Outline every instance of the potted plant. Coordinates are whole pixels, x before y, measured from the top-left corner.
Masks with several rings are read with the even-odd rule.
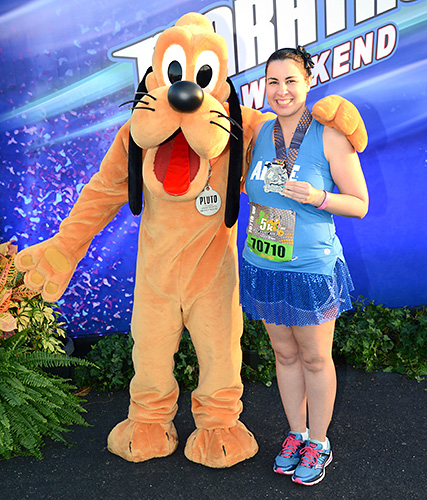
[[[41,450],[46,436],[56,440],[65,441],[62,435],[70,424],[86,425],[81,413],[86,412],[82,406],[83,401],[73,394],[74,387],[65,379],[47,371],[54,368],[88,364],[89,362],[65,355],[62,340],[66,335],[56,305],[45,303],[37,292],[29,290],[24,284],[23,275],[13,266],[17,247],[9,242],[0,245],[0,457],[7,458],[19,454],[28,454],[41,458]]]

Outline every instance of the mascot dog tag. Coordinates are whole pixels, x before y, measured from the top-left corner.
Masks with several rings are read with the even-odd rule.
[[[219,194],[208,185],[204,189],[198,196],[196,199],[196,207],[199,212],[203,215],[208,216],[213,215],[218,212],[221,206],[221,198]]]

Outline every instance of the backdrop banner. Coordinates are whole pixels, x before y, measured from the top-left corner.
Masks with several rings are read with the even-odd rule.
[[[229,72],[243,105],[268,111],[265,95],[265,61],[276,48],[303,45],[316,62],[312,88],[309,94],[309,106],[326,95],[339,94],[356,104],[367,126],[370,144],[360,157],[370,193],[370,210],[364,220],[334,217],[356,288],[354,294],[390,307],[427,304],[427,270],[426,259],[427,233],[426,157],[427,118],[427,0],[233,0],[226,1],[190,0],[158,0],[154,2],[123,2],[119,0],[2,0],[0,7],[0,162],[0,242],[15,239],[20,250],[52,236],[75,202],[81,190],[95,172],[120,126],[130,117],[130,110],[119,105],[131,98],[150,61],[157,36],[186,12],[194,11],[206,14],[229,47]],[[94,240],[60,302],[73,336],[129,330],[137,249],[139,218],[133,217],[127,204],[110,224]],[[242,195],[238,243],[242,250],[248,216],[247,196]]]

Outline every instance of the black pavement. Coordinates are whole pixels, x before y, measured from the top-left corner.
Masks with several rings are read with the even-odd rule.
[[[426,420],[427,382],[417,382],[396,374],[382,373],[369,374],[340,364],[337,368],[338,390],[333,421],[328,434],[332,445],[334,460],[327,468],[325,479],[316,486],[306,487],[292,483],[290,477],[272,473],[273,458],[279,449],[287,428],[276,383],[269,388],[257,383],[245,383],[243,421],[256,435],[260,450],[255,457],[228,469],[211,469],[188,461],[183,454],[185,440],[194,429],[190,408],[189,392],[180,396],[179,409],[175,422],[181,441],[176,452],[168,457],[137,464],[129,463],[107,451],[106,438],[112,427],[126,417],[129,398],[127,390],[112,394],[93,392],[86,396],[86,419],[93,427],[76,427],[67,435],[72,447],[49,441],[44,450],[44,459],[38,460],[27,456],[0,461],[0,499],[5,500],[43,499],[66,500],[124,500],[213,499],[218,500],[247,499],[309,499],[414,500],[427,499],[427,437]]]

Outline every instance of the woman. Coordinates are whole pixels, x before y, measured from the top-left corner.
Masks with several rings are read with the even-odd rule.
[[[293,481],[306,485],[316,484],[324,478],[326,466],[333,460],[327,430],[331,420],[336,392],[336,377],[332,354],[335,320],[342,312],[351,308],[350,293],[353,287],[339,239],[336,235],[332,214],[363,219],[368,209],[368,192],[357,154],[348,140],[333,128],[325,127],[311,117],[305,101],[311,84],[311,57],[302,47],[296,49],[281,49],[272,54],[266,63],[266,94],[270,106],[278,118],[259,125],[254,132],[252,159],[245,185],[251,206],[247,240],[244,249],[241,270],[241,297],[243,308],[249,318],[262,319],[268,331],[275,354],[278,385],[290,430],[275,461],[274,472],[291,475]],[[333,192],[335,185],[339,192]]]

